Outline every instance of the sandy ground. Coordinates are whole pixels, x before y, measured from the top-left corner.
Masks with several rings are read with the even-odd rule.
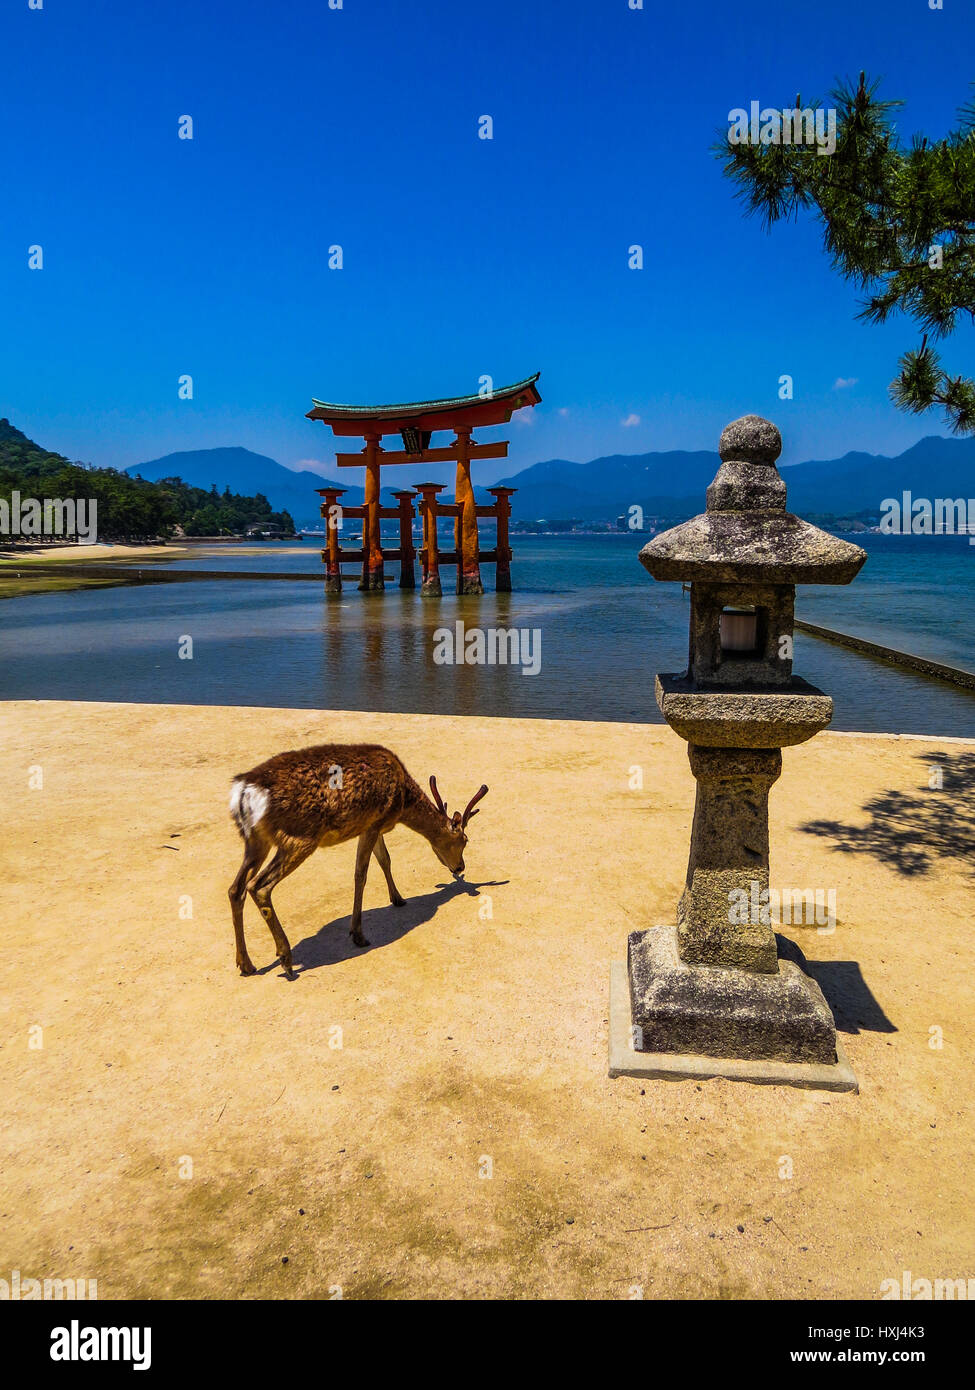
[[[177,545],[133,545],[97,543],[92,545],[57,545],[20,547],[0,545],[0,599],[110,586],[119,582],[110,578],[90,578],[59,573],[60,567],[68,564],[117,562],[120,568],[144,559],[163,559],[185,558],[192,553],[189,548]],[[14,571],[32,571],[28,577],[19,577]]]
[[[144,544],[98,543],[91,545],[59,545],[19,547],[0,545],[0,599],[108,586],[128,582],[122,579],[59,574],[59,567],[65,565],[118,563],[120,570],[144,560],[162,561],[191,559],[199,563],[232,552],[236,556],[266,554],[268,548],[236,543],[220,544],[186,544],[176,542],[169,544]],[[280,544],[275,553],[297,554],[308,553],[315,562],[319,557],[313,546]],[[34,570],[27,578],[16,576],[13,571]]]
[[[269,547],[230,542],[225,544],[172,542],[144,544],[100,543],[88,545],[49,545],[22,547],[0,547],[0,559],[19,564],[29,562],[44,564],[118,561],[123,564],[145,559],[187,559],[197,557],[223,556],[229,553],[237,555],[269,554]],[[315,554],[315,546],[291,545],[282,543],[275,546],[275,553],[300,554],[307,551]]]
[[[102,563],[109,561],[135,562],[141,559],[186,558],[196,549],[177,544],[145,544],[96,543],[88,545],[50,545],[0,549],[0,558],[20,565],[30,563],[51,565],[59,562],[75,564],[87,561]]]
[[[856,1096],[716,1082],[645,1082],[607,1077],[607,972],[632,930],[672,920],[686,861],[693,788],[684,745],[665,727],[295,711],[19,702],[2,706],[3,862],[10,914],[0,995],[3,1150],[0,1179],[0,1277],[97,1277],[100,1297],[497,1297],[598,1298],[878,1296],[884,1278],[975,1276],[975,1216],[970,1198],[975,952],[972,930],[975,744],[827,734],[785,754],[785,773],[772,792],[773,883],[836,889],[839,922],[833,935],[792,927],[836,1013],[862,1092]],[[483,778],[492,788],[472,829],[467,887],[450,882],[425,843],[401,828],[389,838],[395,877],[409,905],[391,909],[375,864],[366,888],[366,951],[349,943],[353,846],[319,852],[275,893],[300,973],[289,982],[274,962],[271,938],[249,902],[245,919],[257,976],[237,976],[226,890],[241,856],[225,807],[230,777],[281,748],[330,739],[377,739],[396,749],[419,778],[435,771],[449,802],[462,804]],[[943,790],[929,788],[931,766],[943,768]]]

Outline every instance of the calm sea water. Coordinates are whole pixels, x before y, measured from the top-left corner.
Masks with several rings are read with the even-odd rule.
[[[30,596],[0,602],[0,693],[1,697],[272,706],[660,722],[653,694],[654,672],[682,670],[686,663],[688,604],[679,585],[654,583],[638,564],[639,536],[516,537],[512,594],[426,600],[391,585],[382,596],[363,596],[351,582],[340,600],[325,601],[320,586],[303,582],[192,582]],[[800,588],[797,616],[944,662],[975,670],[969,628],[975,609],[975,549],[962,537],[865,537],[869,561],[851,586]],[[975,694],[797,634],[794,670],[835,698],[834,729],[975,735]],[[434,665],[434,631],[460,619],[469,627],[514,626],[538,630],[541,643],[541,672],[531,677],[516,667]],[[320,550],[310,541],[297,555],[270,544],[248,557],[231,547],[219,555],[177,562],[179,568],[318,571]],[[182,636],[193,636],[193,660],[180,660],[177,649]]]

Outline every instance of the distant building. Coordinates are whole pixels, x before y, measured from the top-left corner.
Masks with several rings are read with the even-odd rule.
[[[248,524],[245,533],[247,537],[252,538],[281,539],[291,534],[278,524],[259,522]]]

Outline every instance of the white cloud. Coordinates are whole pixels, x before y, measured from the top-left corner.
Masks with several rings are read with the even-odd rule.
[[[563,417],[569,416],[569,409],[565,407],[561,407],[558,411],[558,414]]]
[[[629,415],[622,420],[621,425],[625,428],[634,427],[640,425],[641,421],[641,417],[637,414],[631,412]]]
[[[858,383],[858,378],[846,378],[838,377],[834,383],[833,390],[843,390],[851,388]]]
[[[325,461],[312,458],[306,458],[284,465],[293,471],[310,471],[318,473],[324,476],[328,476],[329,466]]]

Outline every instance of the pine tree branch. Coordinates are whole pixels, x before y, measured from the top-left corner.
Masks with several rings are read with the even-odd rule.
[[[759,215],[767,232],[779,221],[797,219],[800,211],[812,210],[822,226],[824,247],[836,271],[869,294],[856,315],[864,321],[882,323],[895,313],[904,313],[926,333],[920,352],[907,352],[899,361],[900,374],[891,385],[891,397],[900,408],[917,412],[941,406],[955,432],[975,432],[975,384],[965,377],[949,377],[927,345],[927,335],[942,339],[955,331],[959,317],[975,323],[975,99],[960,110],[958,128],[936,144],[921,136],[903,149],[891,121],[901,102],[878,99],[878,85],[861,74],[856,85],[842,83],[830,94],[837,111],[835,153],[825,157],[815,145],[730,143],[727,134],[714,148],[748,215]],[[806,109],[820,110],[820,103],[808,103]]]

